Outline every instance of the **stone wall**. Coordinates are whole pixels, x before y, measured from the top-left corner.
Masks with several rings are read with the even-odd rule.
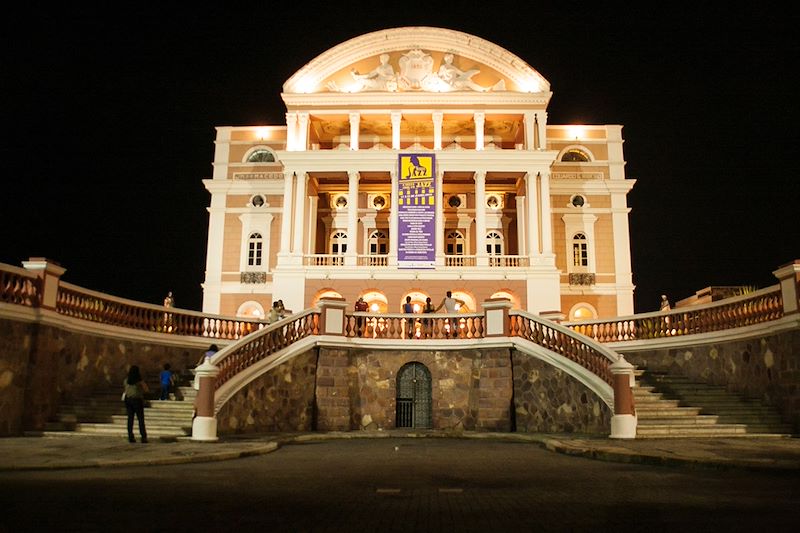
[[[416,362],[426,365],[431,375],[431,412],[433,430],[446,430],[553,432],[567,432],[608,435],[612,411],[595,395],[577,380],[535,358],[506,349],[424,350],[376,350],[321,347],[317,356],[311,352],[301,355],[261,376],[236,393],[221,409],[218,415],[220,433],[299,431],[341,431],[394,429],[396,420],[397,374],[406,363]]]
[[[606,436],[610,433],[610,423],[613,412],[597,395],[580,382],[565,372],[547,364],[537,358],[515,351],[513,355],[514,385],[514,399],[516,432],[568,433],[595,434]]]
[[[757,398],[779,409],[786,421],[793,424],[795,433],[800,431],[800,331],[794,330],[785,333],[736,341],[678,348],[623,351],[625,358],[635,366],[687,377],[698,382],[726,386],[729,391],[741,393],[750,398]]]
[[[314,390],[316,378],[317,356],[317,349],[312,349],[291,359],[252,381],[235,394],[225,403],[217,414],[218,434],[311,431],[314,426]]]
[[[175,372],[191,367],[201,358],[206,348],[160,344],[157,340],[149,341],[143,338],[125,339],[96,335],[38,323],[0,318],[0,436],[20,435],[24,430],[41,430],[47,421],[54,417],[60,404],[102,389],[112,388],[122,390],[122,383],[130,365],[139,365],[147,382],[155,385],[163,363],[169,362]]]

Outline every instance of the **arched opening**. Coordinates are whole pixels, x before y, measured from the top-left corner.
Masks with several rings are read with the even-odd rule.
[[[424,364],[417,362],[411,362],[404,365],[398,372],[396,386],[397,395],[396,400],[396,427],[421,428],[432,428],[432,381],[430,372]]]
[[[252,301],[247,301],[241,304],[236,312],[236,316],[242,318],[249,318],[264,319],[265,315],[263,306],[259,303],[251,300]]]

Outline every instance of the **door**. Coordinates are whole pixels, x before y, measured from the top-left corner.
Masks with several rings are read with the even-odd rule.
[[[432,404],[431,400],[432,392],[431,375],[426,366],[418,362],[411,362],[403,366],[398,373],[396,388],[397,392],[396,405],[396,427],[423,428],[432,428]]]

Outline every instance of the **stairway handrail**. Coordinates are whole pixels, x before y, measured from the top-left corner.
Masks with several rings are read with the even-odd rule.
[[[620,355],[593,339],[576,331],[552,321],[522,310],[509,310],[509,317],[510,321],[508,334],[512,337],[520,337],[569,359],[598,376],[609,384],[613,384],[613,377],[610,369],[610,365],[620,360]]]
[[[271,355],[306,337],[319,334],[319,316],[320,310],[316,308],[310,308],[280,320],[224,348],[212,356],[209,362],[219,369],[215,385],[217,390],[231,378]]]

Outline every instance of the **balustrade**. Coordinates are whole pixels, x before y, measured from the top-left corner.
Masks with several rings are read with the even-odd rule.
[[[219,353],[219,357],[213,362],[220,369],[216,381],[217,389],[233,376],[275,353],[306,337],[319,334],[319,312],[315,310],[310,310],[295,316],[289,317],[267,327],[239,345],[233,345],[231,351],[224,350]]]
[[[616,359],[611,352],[604,352],[602,348],[593,346],[577,337],[565,328],[560,327],[555,324],[550,325],[545,322],[518,312],[509,314],[510,321],[509,328],[509,335],[520,337],[561,355],[587,369],[611,385],[613,384],[613,378],[609,366]]]
[[[235,340],[264,327],[264,323],[258,321],[210,315],[190,311],[145,304],[115,298],[61,282],[56,301],[56,311],[62,315],[110,325],[140,330],[170,334]]]
[[[39,305],[41,300],[40,289],[41,282],[39,278],[24,270],[4,265],[4,269],[0,269],[0,302],[21,305],[29,307],[35,307]]]
[[[527,257],[515,255],[491,255],[489,258],[489,265],[492,267],[529,267],[529,258]]]
[[[443,339],[450,338],[473,339],[483,338],[485,331],[483,314],[389,314],[359,313],[347,314],[345,324],[345,336],[358,338],[389,339]]]
[[[609,320],[596,320],[564,324],[571,329],[603,343],[662,338],[694,334],[700,334],[757,324],[778,319],[784,315],[781,289],[775,286],[750,294],[707,305],[675,310],[668,312],[651,313]]]

